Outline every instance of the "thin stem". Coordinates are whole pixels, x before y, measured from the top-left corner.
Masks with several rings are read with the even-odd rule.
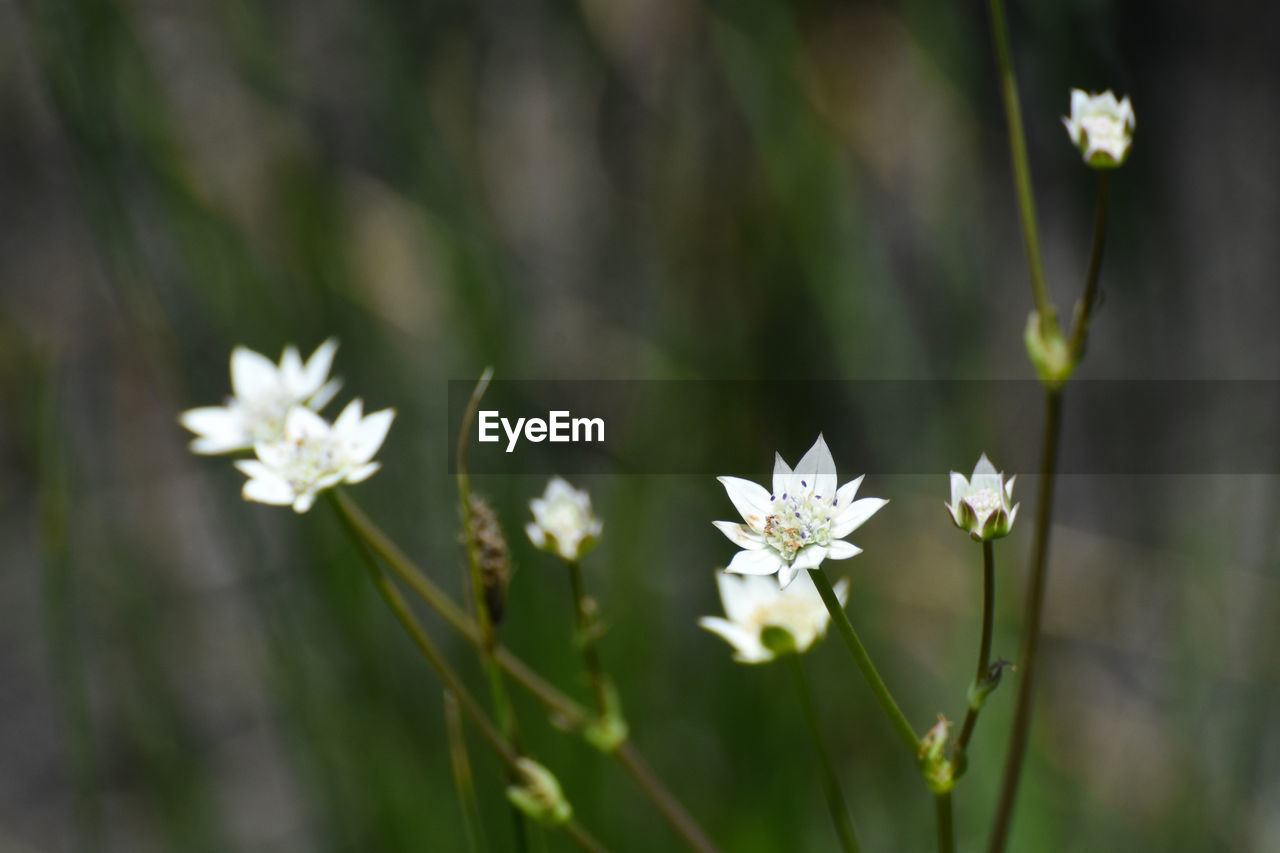
[[[383,570],[373,550],[365,543],[344,511],[342,502],[331,489],[327,495],[338,516],[350,533],[375,585],[419,650],[457,701],[459,706],[511,772],[517,776],[522,775],[519,763],[521,757],[494,724],[490,721],[420,622],[399,590]],[[589,833],[571,821],[561,827],[586,851],[599,851],[603,849]]]
[[[459,634],[474,646],[479,647],[483,642],[479,626],[441,589],[344,493],[330,492],[344,517],[350,522],[344,527],[353,538],[368,545],[409,588],[434,610]],[[645,795],[690,849],[703,853],[717,853],[717,849],[675,796],[663,784],[632,743],[627,740],[610,753],[635,780]],[[586,709],[549,683],[503,646],[499,644],[494,650],[494,658],[505,673],[544,706],[561,726],[577,732],[590,721],[591,715]]]
[[[336,499],[343,512],[351,522],[353,534],[367,543],[403,582],[473,646],[481,647],[484,641],[479,626],[438,586],[363,513],[345,493],[338,493]],[[551,685],[503,646],[499,645],[494,650],[494,658],[503,670],[561,720],[566,727],[578,729],[588,721],[590,714],[574,701]]]
[[[974,683],[975,689],[990,677],[990,658],[993,624],[995,575],[994,562],[994,542],[987,540],[982,543],[983,551],[983,568],[984,582],[982,628],[977,668]],[[972,735],[982,705],[974,706],[971,700],[960,734],[957,739],[952,761],[953,767],[958,769],[961,756],[967,747]]]
[[[938,847],[939,853],[954,853],[955,847],[953,820],[952,796],[951,791],[935,794],[935,799],[938,833]]]
[[[822,782],[830,813],[843,850],[847,853],[857,853],[860,849],[835,767],[824,740],[814,698],[799,654],[786,654],[803,713],[817,753],[822,774]]]
[[[445,717],[451,763],[456,788],[458,792],[468,850],[477,853],[487,848],[479,806],[473,782],[473,776],[467,751],[457,699],[446,689],[443,693]]]
[[[1005,849],[1023,763],[1032,714],[1034,679],[1047,574],[1047,559],[1061,420],[1061,390],[1049,388],[1046,392],[1045,418],[1037,499],[1037,508],[1031,560],[1031,576],[1026,599],[1024,621],[1024,636],[1019,658],[1019,682],[1013,721],[997,810],[988,848],[991,853],[999,853]]]
[[[718,849],[688,813],[680,802],[664,785],[631,741],[625,741],[611,753],[638,784],[642,790],[688,847],[700,853],[718,853]]]
[[[575,610],[577,640],[581,647],[587,674],[593,688],[598,714],[605,715],[610,711],[610,704],[607,683],[595,641],[593,619],[588,611],[580,565],[577,560],[567,562],[568,571]]]
[[[1023,240],[1028,261],[1034,306],[1040,319],[1042,332],[1048,332],[1051,319],[1051,311],[1040,252],[1031,178],[1016,81],[1010,55],[1006,20],[1002,0],[989,0],[990,21],[1007,121],[1012,164]]]
[[[910,750],[913,758],[918,757],[920,746],[919,740],[880,676],[845,612],[823,568],[820,566],[809,571],[832,619],[854,658],[855,662],[878,702],[904,743]]]
[[[1105,169],[1098,169],[1098,188],[1095,212],[1095,223],[1091,254],[1083,295],[1077,307],[1069,345],[1072,359],[1077,360],[1082,356],[1086,343],[1090,318],[1098,298],[1098,284],[1104,248],[1108,214],[1109,190],[1109,171]]]

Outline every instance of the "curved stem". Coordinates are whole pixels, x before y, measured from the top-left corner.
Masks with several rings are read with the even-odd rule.
[[[1013,722],[996,814],[989,843],[989,852],[996,853],[1005,849],[1030,727],[1034,692],[1034,681],[1047,572],[1047,559],[1061,417],[1061,390],[1047,389],[1046,394],[1046,408],[1031,564],[1031,576],[1026,599],[1023,631],[1024,635],[1018,668],[1019,682]]]
[[[521,774],[520,755],[484,713],[418,619],[400,591],[382,569],[374,552],[360,537],[349,516],[344,512],[341,501],[331,489],[327,494],[338,516],[350,533],[375,585],[425,658],[473,724],[510,771],[517,775]],[[592,836],[571,820],[561,828],[585,850],[594,852],[604,850]]]
[[[341,512],[351,523],[344,528],[355,539],[368,545],[406,585],[473,646],[480,647],[483,641],[479,626],[442,590],[343,492],[330,492]],[[635,780],[644,794],[689,848],[700,853],[718,853],[717,849],[675,796],[664,785],[631,742],[625,741],[610,753]],[[558,723],[567,729],[578,731],[591,720],[590,712],[545,680],[519,658],[500,644],[494,648],[494,658],[505,673],[543,705]]]
[[[938,833],[938,847],[939,853],[954,853],[955,847],[952,807],[952,795],[949,791],[935,794],[935,799]]]
[[[1090,317],[1098,298],[1098,284],[1105,242],[1106,229],[1108,218],[1109,186],[1109,171],[1105,169],[1098,169],[1098,188],[1095,212],[1095,223],[1091,254],[1083,295],[1077,307],[1069,345],[1072,359],[1077,360],[1082,356],[1086,343]]]
[[[834,591],[824,569],[820,567],[809,570],[812,578],[834,623],[854,658],[856,664],[881,707],[904,743],[910,749],[913,759],[919,756],[920,742],[916,734],[893,698],[866,651]]]
[[[718,853],[717,849],[700,827],[687,812],[681,803],[664,785],[633,744],[625,740],[612,754],[637,783],[642,790],[663,816],[671,827],[690,849],[703,853]]]
[[[802,709],[820,763],[823,787],[832,819],[843,850],[847,853],[857,853],[860,849],[835,767],[825,743],[812,692],[804,672],[803,664],[798,653],[783,655],[788,661]]]
[[[995,574],[994,565],[994,543],[988,540],[982,543],[983,550],[984,582],[982,628],[978,661],[974,682],[975,689],[990,677],[990,657],[993,623]],[[975,707],[971,699],[959,737],[957,738],[952,761],[953,767],[958,769],[961,756],[970,741],[982,704]]]
[[[1010,55],[1006,20],[1002,0],[989,0],[990,22],[999,70],[1001,88],[1007,120],[1010,149],[1023,240],[1028,260],[1034,305],[1040,318],[1042,333],[1050,330],[1046,324],[1051,323],[1051,311],[1040,252],[1031,178],[1016,81]]]

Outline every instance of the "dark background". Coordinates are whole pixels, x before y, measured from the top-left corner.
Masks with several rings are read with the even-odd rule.
[[[324,505],[305,516],[239,501],[241,478],[225,460],[189,456],[176,413],[227,394],[227,353],[239,342],[271,355],[338,335],[343,394],[399,409],[376,476],[351,494],[451,591],[462,592],[447,386],[493,365],[500,379],[1033,379],[1021,339],[1030,304],[986,19],[982,4],[652,0],[529,2],[0,0],[0,849],[21,851],[377,851],[461,849],[462,825],[448,767],[439,686],[377,597]],[[1193,475],[1074,474],[1060,481],[1038,708],[1012,850],[1277,850],[1280,841],[1280,597],[1275,476],[1212,468]],[[1073,86],[1131,95],[1138,120],[1133,156],[1112,181],[1112,229],[1083,379],[1279,379],[1280,76],[1276,13],[1264,4],[1012,3],[1011,26],[1052,298],[1069,313],[1087,264],[1094,184],[1059,124]],[[734,550],[708,523],[734,512],[712,477],[611,473],[574,478],[593,493],[606,533],[584,571],[611,627],[602,644],[640,748],[727,851],[830,850],[834,842],[791,684],[779,667],[743,668],[694,619],[719,610],[711,574]],[[968,471],[982,450],[1034,445],[1041,413],[1034,404],[972,435],[937,417],[922,439],[949,461],[935,473],[868,476],[862,492],[894,501],[852,537],[866,553],[831,569],[852,580],[851,617],[917,728],[962,714],[978,634],[979,553],[946,519],[947,467]],[[806,658],[855,818],[869,850],[928,850],[934,834],[930,799],[834,637]],[[482,478],[506,525],[517,565],[504,639],[581,699],[563,570],[522,538],[527,503],[545,477]],[[531,750],[559,774],[585,823],[618,850],[675,850],[676,841],[620,770],[553,728],[521,697]],[[1014,691],[1007,684],[989,700],[956,801],[961,848],[980,849],[991,817]],[[774,447],[749,396],[706,417],[696,440],[729,443],[751,466],[723,473],[763,479],[777,449],[793,463],[813,439],[808,425]],[[1015,657],[1030,530],[1025,519],[1000,547],[996,653]],[[508,845],[496,764],[475,738],[471,748],[494,849]],[[1193,417],[1160,424],[1170,472],[1185,472],[1177,448],[1221,441]],[[884,466],[828,428],[842,480]],[[1077,426],[1067,396],[1067,441],[1107,443],[1107,425]],[[482,689],[472,653],[448,637],[453,661]],[[1029,513],[1036,480],[1024,470],[1016,491]],[[824,401],[787,400],[803,423]],[[1256,411],[1274,423],[1274,396]]]

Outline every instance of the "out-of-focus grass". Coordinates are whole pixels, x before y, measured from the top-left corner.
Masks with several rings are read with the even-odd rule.
[[[444,382],[496,364],[499,377],[1026,377],[1019,334],[1028,307],[981,14],[938,4],[604,3],[132,4],[103,0],[31,0],[6,8],[3,149],[6,215],[0,375],[5,677],[0,828],[46,850],[456,850],[464,845],[437,685],[377,597],[323,505],[307,516],[242,503],[228,463],[186,456],[174,414],[227,393],[226,355],[237,342],[271,353],[338,335],[344,394],[399,408],[379,475],[354,495],[447,589],[462,592]],[[1066,482],[1055,546],[1044,687],[1013,849],[1264,849],[1277,838],[1276,605],[1272,481],[1239,506],[1240,478],[1211,488],[1100,480]],[[732,512],[710,478],[596,478],[587,480],[606,522],[606,539],[584,568],[610,628],[600,649],[619,686],[637,744],[711,834],[729,850],[828,849],[833,839],[785,673],[739,666],[693,620],[718,609],[710,570],[732,552],[706,522]],[[942,473],[867,483],[894,505],[858,535],[850,612],[910,718],[923,730],[939,711],[959,717],[977,633],[976,556],[944,520]],[[1101,45],[1139,61],[1133,26],[1095,11],[1015,20],[1054,291],[1063,306],[1083,262],[1088,200],[1055,121],[1068,85],[1094,85],[1126,70]],[[869,849],[928,850],[933,833],[929,800],[836,642],[807,659],[855,819]],[[1199,217],[1148,210],[1118,220],[1089,369],[1108,376],[1172,361],[1169,354],[1115,341],[1200,340],[1200,352],[1242,352],[1195,318],[1201,282],[1159,280],[1160,319],[1147,323],[1165,233]],[[563,688],[587,698],[570,641],[571,609],[561,567],[524,544],[519,531],[540,480],[480,478],[508,529],[517,566],[503,639]],[[627,777],[516,697],[530,751],[558,772],[585,823],[618,850],[669,850],[677,843]],[[1006,687],[985,711],[956,803],[962,846],[978,847],[990,816],[1009,717]],[[1183,175],[1152,136],[1142,137],[1117,208],[1164,195]],[[997,653],[1015,656],[1024,542],[1021,531],[1002,546]],[[486,832],[499,850],[511,843],[496,761],[470,740]],[[1169,59],[1132,69],[1143,127],[1176,126],[1151,81]],[[475,655],[425,615],[480,695]],[[940,422],[936,440],[964,447],[963,469],[991,438],[953,435]],[[749,428],[752,411],[723,411],[725,442]]]

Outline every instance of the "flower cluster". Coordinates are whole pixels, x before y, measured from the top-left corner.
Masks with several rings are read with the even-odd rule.
[[[341,483],[359,483],[377,471],[381,464],[371,461],[385,439],[396,412],[389,408],[365,416],[361,399],[352,400],[331,424],[318,414],[340,389],[341,381],[327,379],[337,344],[332,338],[320,346],[304,364],[295,346],[286,347],[278,366],[260,354],[239,346],[231,354],[232,395],[224,406],[196,408],[181,414],[180,423],[198,436],[191,443],[192,452],[207,454],[230,453],[252,448],[257,459],[236,461],[236,467],[249,477],[243,488],[244,499],[277,505],[290,505],[298,513],[307,512],[318,493]]]

